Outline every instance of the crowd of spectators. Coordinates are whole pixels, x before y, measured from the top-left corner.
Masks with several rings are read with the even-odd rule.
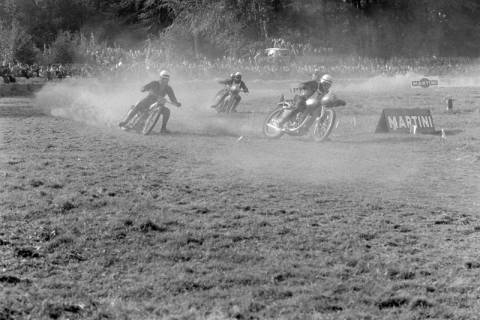
[[[193,79],[223,76],[234,71],[239,71],[251,78],[273,79],[282,78],[289,76],[302,78],[311,73],[316,69],[333,74],[337,77],[367,77],[379,75],[385,75],[390,76],[412,72],[425,75],[433,75],[478,73],[480,68],[474,59],[462,57],[449,57],[395,58],[385,59],[354,56],[337,55],[327,49],[317,49],[294,46],[289,46],[290,57],[273,58],[255,52],[239,58],[225,57],[214,59],[201,58],[193,59],[178,59],[173,53],[147,45],[144,49],[132,50],[107,47],[88,49],[81,55],[81,63],[67,64],[53,64],[47,65],[35,64],[31,65],[4,62],[0,67],[0,75],[3,79],[4,83],[15,82],[18,77],[31,78],[39,78],[49,81],[71,77],[87,78],[92,77],[105,77],[118,80],[144,77],[148,74],[158,73],[162,69],[167,69],[173,74]]]

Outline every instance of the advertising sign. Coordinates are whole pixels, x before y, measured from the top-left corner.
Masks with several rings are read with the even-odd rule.
[[[414,108],[412,109],[400,109],[396,108],[394,109],[385,109],[383,110],[375,132],[398,132],[411,133],[413,128],[415,133],[434,133],[435,129],[433,119],[429,109]]]

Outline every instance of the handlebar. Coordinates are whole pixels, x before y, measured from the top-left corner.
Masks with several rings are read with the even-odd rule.
[[[156,104],[166,105],[170,105],[178,107],[182,106],[181,105],[181,103],[179,103],[177,104],[164,98],[162,99],[164,100],[160,100],[155,103]]]

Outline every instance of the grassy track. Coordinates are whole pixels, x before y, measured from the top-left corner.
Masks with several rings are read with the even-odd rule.
[[[319,145],[300,139],[264,140],[249,127],[244,140],[236,141],[245,126],[236,126],[234,132],[181,130],[173,114],[171,136],[141,136],[40,114],[17,100],[0,100],[0,319],[363,319],[477,319],[480,312],[480,260],[477,255],[480,232],[480,175],[479,113],[470,107],[456,114],[446,114],[438,108],[433,110],[436,125],[450,130],[446,142],[438,136],[372,135],[379,111],[395,98],[345,92],[348,99],[356,98],[365,105],[339,111],[340,124],[329,142]],[[246,110],[273,98],[252,96],[244,101]],[[366,100],[376,101],[377,105],[366,106]],[[234,122],[259,120],[252,117]]]

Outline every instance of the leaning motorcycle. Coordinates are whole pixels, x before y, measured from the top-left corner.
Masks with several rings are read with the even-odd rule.
[[[157,102],[153,104],[144,112],[139,112],[129,121],[122,127],[122,129],[135,131],[144,135],[150,134],[158,121],[162,112],[162,108],[164,107],[164,104],[168,104],[173,105],[173,104],[165,99],[163,103]],[[132,106],[128,113],[133,112],[134,106]]]
[[[328,94],[321,97],[318,92],[306,100],[306,110],[297,114],[296,116],[286,122],[282,128],[277,127],[278,120],[281,119],[284,112],[290,112],[294,109],[295,105],[294,99],[286,99],[282,96],[276,108],[268,114],[263,123],[263,133],[268,138],[277,139],[286,134],[294,136],[301,136],[310,135],[314,141],[319,142],[323,141],[331,134],[336,118],[335,107],[342,106],[346,104],[343,100],[339,99],[333,94]]]
[[[220,102],[216,108],[217,113],[230,113],[235,111],[236,104],[237,102],[240,98],[240,92],[242,91],[239,84],[233,83],[235,84],[233,84],[227,88],[228,92],[228,94],[222,102]]]

